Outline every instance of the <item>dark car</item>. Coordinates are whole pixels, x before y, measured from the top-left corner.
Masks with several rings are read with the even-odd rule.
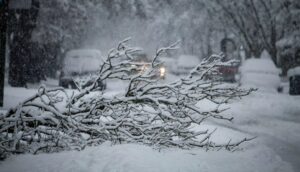
[[[289,92],[290,95],[300,95],[300,47],[296,52],[294,58],[294,67],[289,69],[287,73],[288,77],[289,77],[289,81],[290,85]]]
[[[141,52],[133,55],[133,64],[137,70],[131,72],[136,73],[141,73],[145,72],[148,68],[150,68],[152,64],[151,65],[152,61],[150,60],[149,60],[146,54],[147,53]],[[158,61],[162,63],[163,64],[160,64],[158,68],[154,70],[155,78],[164,79],[165,79],[166,73],[166,68],[161,61]]]

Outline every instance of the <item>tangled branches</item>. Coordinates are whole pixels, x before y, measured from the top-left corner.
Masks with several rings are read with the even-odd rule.
[[[248,139],[235,143],[217,144],[209,140],[212,132],[207,131],[195,132],[189,128],[193,125],[200,125],[206,118],[213,118],[230,121],[233,119],[222,116],[220,106],[233,98],[247,95],[253,90],[245,90],[235,87],[225,87],[216,79],[218,74],[216,66],[220,65],[220,56],[213,56],[202,61],[186,78],[180,79],[169,84],[160,83],[156,73],[161,65],[159,58],[163,52],[176,48],[177,43],[165,48],[159,49],[152,61],[145,69],[141,70],[145,64],[135,62],[134,55],[137,50],[126,45],[128,40],[121,41],[117,48],[110,51],[104,63],[100,68],[96,78],[90,85],[84,88],[78,86],[78,90],[71,94],[62,88],[47,89],[42,85],[37,94],[26,100],[18,106],[7,113],[0,116],[0,152],[4,153],[43,152],[49,152],[72,149],[80,150],[89,145],[98,145],[104,142],[109,141],[115,144],[124,143],[140,143],[161,148],[173,146],[182,148],[199,147],[223,147],[230,150]],[[104,96],[98,83],[111,79],[123,80],[127,85],[127,90],[111,98]],[[209,111],[204,111],[195,105],[202,99],[207,99],[219,105],[216,109]]]

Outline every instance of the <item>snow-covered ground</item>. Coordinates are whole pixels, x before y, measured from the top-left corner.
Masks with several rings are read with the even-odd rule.
[[[22,155],[10,158],[0,164],[1,170],[3,172],[14,172],[18,171],[27,172],[45,172],[62,171],[79,172],[83,171],[96,172],[174,172],[237,172],[242,171],[247,172],[260,171],[264,172],[273,171],[281,172],[283,171],[288,172],[292,171],[291,166],[287,163],[283,162],[271,149],[265,146],[253,146],[244,151],[233,152],[223,151],[207,151],[198,149],[188,150],[179,150],[175,149],[171,150],[166,150],[159,152],[149,147],[133,144],[112,146],[108,143],[98,147],[91,147],[79,152],[74,151],[51,154],[29,155]]]
[[[229,111],[234,115],[235,119],[233,125],[217,123],[222,126],[258,137],[256,140],[272,149],[274,151],[285,161],[290,163],[293,167],[295,172],[300,170],[300,96],[291,96],[284,94],[256,91],[258,92],[252,94],[238,102],[232,103],[232,107]]]
[[[212,139],[221,142],[228,142],[230,138],[236,140],[246,137],[253,137],[257,136],[256,140],[241,145],[241,149],[234,152],[199,149],[184,150],[176,149],[166,149],[159,151],[142,145],[132,144],[117,145],[113,146],[109,143],[96,147],[90,147],[80,152],[73,151],[49,154],[29,155],[24,155],[12,156],[4,161],[0,162],[0,172],[12,172],[19,171],[26,172],[59,171],[93,171],[114,172],[131,171],[135,172],[146,171],[180,171],[184,172],[188,171],[203,172],[241,172],[286,172],[299,171],[300,165],[300,97],[262,91],[258,91],[241,100],[237,100],[230,103],[231,109],[225,113],[231,113],[235,118],[233,122],[218,122],[211,120],[207,121],[202,127],[207,127],[212,130],[218,128]],[[4,108],[7,109],[16,105],[22,100],[34,93],[36,89],[29,89],[5,87],[5,95]],[[122,83],[109,84],[108,91],[115,92],[120,89]],[[203,101],[198,104],[204,108],[209,108],[213,104]]]

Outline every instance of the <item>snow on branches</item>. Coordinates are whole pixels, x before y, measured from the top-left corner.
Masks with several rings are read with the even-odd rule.
[[[207,131],[196,132],[191,129],[191,125],[200,125],[205,119],[212,118],[230,121],[234,118],[223,117],[220,106],[233,98],[247,95],[253,90],[243,90],[237,87],[228,86],[224,87],[217,79],[218,74],[217,67],[221,62],[219,56],[215,55],[205,59],[190,72],[189,76],[167,84],[160,82],[157,74],[161,65],[159,58],[165,51],[177,48],[177,43],[165,48],[159,49],[150,63],[137,63],[134,58],[138,50],[127,46],[128,39],[120,42],[117,48],[110,50],[105,61],[101,66],[97,75],[91,84],[84,88],[78,86],[78,90],[71,93],[61,88],[48,89],[42,85],[35,96],[29,98],[15,108],[0,116],[0,153],[20,153],[27,152],[34,153],[76,149],[81,150],[86,146],[103,144],[102,143],[108,141],[114,144],[129,143],[140,143],[158,148],[171,147],[189,148],[194,147],[218,147],[230,150],[249,139],[244,139],[237,143],[219,144],[210,141],[211,132]],[[110,79],[122,80],[128,85],[125,91],[113,97],[103,96],[105,92],[98,83],[103,82]],[[204,111],[195,105],[202,99],[207,99],[219,105],[216,109],[209,111]]]

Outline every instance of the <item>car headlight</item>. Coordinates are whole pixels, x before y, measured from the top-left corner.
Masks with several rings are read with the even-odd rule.
[[[161,67],[160,70],[160,76],[163,77],[165,76],[166,68],[165,67]]]
[[[149,68],[145,65],[143,65],[142,70],[143,72],[147,70]]]

